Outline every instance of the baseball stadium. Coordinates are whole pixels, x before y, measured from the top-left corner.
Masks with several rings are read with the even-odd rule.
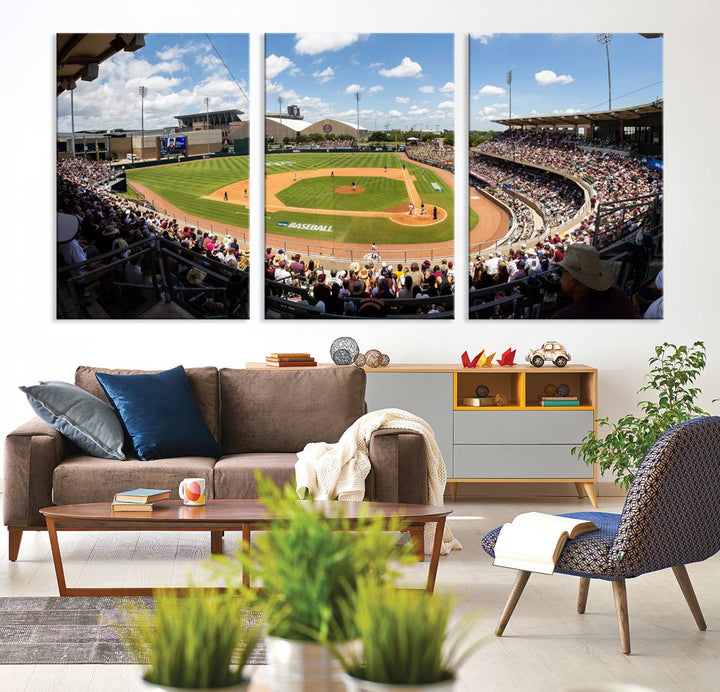
[[[470,202],[486,220],[492,212],[497,222],[470,226],[469,316],[474,319],[584,318],[589,319],[661,318],[663,281],[663,98],[638,104],[629,99],[641,91],[662,89],[662,34],[568,34],[561,37],[537,34],[524,41],[525,60],[513,36],[495,35],[471,43],[471,66],[490,66],[495,72],[478,67],[472,99],[479,102],[474,119],[487,125],[488,131],[471,131],[469,168]],[[521,116],[512,113],[513,80],[521,70],[509,70],[500,82],[497,68],[487,56],[501,54],[511,46],[515,66],[536,65],[538,53],[547,61],[572,69],[575,74],[524,70],[516,102],[538,104],[542,99],[552,110]],[[597,55],[607,59],[607,108],[595,110],[564,109],[558,89],[583,81],[571,94],[573,100],[602,97]],[[615,80],[630,91],[612,99],[610,45],[618,43],[626,62],[615,66]],[[489,97],[504,99],[499,103],[480,107]],[[637,88],[657,76],[659,80]]]
[[[89,34],[57,34],[58,147],[57,152],[58,245],[57,310],[58,318],[88,319],[113,318],[247,319],[248,315],[249,256],[248,123],[240,109],[233,107],[247,101],[242,74],[248,67],[247,35],[222,35],[214,40],[206,35]],[[199,88],[233,95],[217,109],[210,110],[211,97],[204,97],[205,112],[189,110],[171,117],[159,105],[169,96],[171,102],[195,107],[201,96]],[[189,76],[186,89],[158,74],[176,69],[186,55],[188,73],[196,62],[204,72]],[[126,121],[134,124],[136,113],[122,110],[128,90],[137,96],[141,128],[116,127]],[[217,199],[216,191],[232,186],[239,191],[233,199]],[[139,51],[148,58],[136,63],[133,54]],[[62,111],[71,131],[61,130]],[[145,78],[138,82],[138,70],[146,70]],[[97,89],[84,83],[98,80]],[[113,59],[112,68],[102,64]],[[76,120],[86,124],[76,129]]]

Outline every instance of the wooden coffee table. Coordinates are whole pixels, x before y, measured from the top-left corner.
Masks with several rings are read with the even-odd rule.
[[[40,509],[46,520],[60,596],[151,596],[154,588],[148,587],[67,587],[58,539],[58,531],[209,531],[211,535],[211,553],[222,554],[222,540],[224,531],[241,531],[244,546],[249,546],[252,531],[266,529],[274,517],[268,508],[259,500],[209,500],[205,506],[197,507],[186,506],[177,500],[157,502],[151,512],[113,512],[110,503],[99,503],[53,506]],[[314,505],[331,517],[339,513],[352,522],[357,522],[366,511],[389,518],[401,516],[413,536],[417,552],[418,541],[422,541],[422,530],[425,524],[434,523],[436,528],[426,587],[427,592],[433,592],[435,584],[446,517],[453,511],[444,507],[394,503],[314,501]],[[243,581],[247,584],[247,575],[243,574]]]

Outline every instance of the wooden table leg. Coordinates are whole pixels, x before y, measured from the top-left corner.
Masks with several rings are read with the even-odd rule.
[[[509,620],[525,587],[532,572],[522,570],[518,572],[514,585],[495,631],[496,636],[502,636]]]
[[[575,486],[578,499],[584,499],[585,495],[584,487],[582,482],[575,482],[574,484]]]
[[[210,531],[211,539],[211,554],[219,555],[223,553],[223,539],[224,531]]]
[[[247,554],[249,552],[251,545],[251,525],[248,523],[244,523],[242,530],[242,551]],[[243,566],[242,573],[242,581],[243,585],[248,586],[250,585],[249,574],[247,570]]]
[[[590,583],[590,578],[580,577],[577,606],[577,611],[580,615],[585,613]]]
[[[425,558],[424,537],[424,531],[425,525],[414,525],[409,527],[409,532],[415,556],[418,562],[423,562]]]
[[[445,524],[447,517],[443,516],[436,520],[435,534],[429,568],[428,577],[426,585],[426,591],[433,593],[436,580],[437,572],[441,550]]]
[[[58,583],[59,595],[64,597],[68,595],[59,545],[55,523],[55,519],[46,518],[46,523],[50,542],[57,582]]]

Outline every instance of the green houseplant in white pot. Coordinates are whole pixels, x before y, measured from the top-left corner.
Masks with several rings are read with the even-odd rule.
[[[257,645],[262,633],[262,623],[260,618],[247,627],[248,601],[232,588],[225,591],[190,587],[186,595],[178,595],[172,590],[155,591],[154,609],[134,605],[127,608],[125,621],[118,628],[126,647],[137,662],[148,666],[142,680],[148,688],[171,690],[245,690],[249,682],[243,675],[243,668]]]
[[[360,584],[353,608],[353,616],[360,645],[347,652],[337,650],[328,643],[345,670],[344,680],[347,692],[449,692],[453,689],[459,667],[483,642],[473,636],[474,619],[466,618],[450,628],[450,620],[454,607],[454,600],[451,596],[395,589],[391,584],[365,580]]]
[[[397,548],[397,531],[401,530],[400,522],[371,516],[353,524],[342,516],[342,502],[335,503],[333,516],[328,516],[310,501],[300,501],[295,490],[290,484],[281,490],[270,480],[257,474],[259,496],[272,512],[274,519],[267,531],[257,533],[254,546],[246,551],[236,551],[232,557],[213,556],[214,572],[234,584],[239,581],[243,569],[248,571],[252,585],[262,582],[262,590],[258,598],[267,620],[267,660],[271,692],[334,692],[343,690],[340,665],[320,642],[329,641],[340,647],[356,637],[354,620],[349,606],[354,601],[359,580],[364,577],[379,581],[391,579],[395,575],[390,566],[393,560],[412,560],[409,547]]]
[[[614,477],[616,483],[628,490],[639,465],[656,440],[672,426],[698,416],[711,415],[695,403],[702,391],[694,385],[706,364],[706,353],[704,343],[699,341],[690,346],[665,343],[655,347],[654,354],[649,361],[650,370],[645,377],[647,384],[640,389],[638,393],[651,393],[652,397],[637,403],[642,415],[627,414],[612,425],[607,417],[596,420],[600,429],[609,428],[608,432],[602,437],[591,431],[573,451],[578,458],[591,465],[597,462],[601,472],[609,471]]]

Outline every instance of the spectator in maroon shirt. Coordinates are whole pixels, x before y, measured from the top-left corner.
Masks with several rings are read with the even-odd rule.
[[[631,301],[622,289],[614,284],[614,277],[610,265],[601,259],[598,251],[595,247],[577,242],[567,248],[565,259],[556,265],[562,271],[561,286],[564,293],[573,299],[572,304],[555,312],[552,318],[557,319],[627,319],[636,317]]]

